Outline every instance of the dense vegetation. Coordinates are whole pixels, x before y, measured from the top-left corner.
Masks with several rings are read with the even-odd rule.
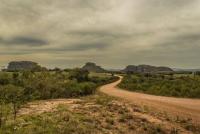
[[[200,98],[200,76],[198,75],[194,76],[190,75],[185,75],[177,74],[179,75],[171,74],[167,74],[169,75],[163,74],[153,74],[155,75],[149,74],[138,74],[132,75],[134,74],[130,75],[126,75],[123,80],[121,84],[119,86],[122,88],[133,91],[139,92],[143,92],[149,94],[159,95],[166,96],[184,97],[193,98]]]
[[[40,72],[27,71],[19,72],[14,72],[10,73],[6,72],[0,72],[0,128],[6,124],[6,119],[7,121],[12,113],[12,117],[15,121],[18,110],[22,104],[24,104],[27,102],[35,100],[53,99],[58,98],[65,98],[82,96],[92,94],[95,92],[97,87],[108,82],[116,81],[116,77],[106,77],[90,76],[88,71],[84,71],[79,69],[73,69],[75,70],[62,71],[58,70],[53,72],[48,71]]]

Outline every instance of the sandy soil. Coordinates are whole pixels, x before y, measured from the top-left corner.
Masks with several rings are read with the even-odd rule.
[[[121,101],[121,99],[115,99],[109,100],[104,96],[93,95],[87,98],[79,99],[62,99],[44,100],[31,102],[27,104],[19,111],[18,116],[29,115],[39,115],[46,112],[56,112],[59,105],[65,106],[72,114],[80,113],[86,117],[89,115],[94,122],[96,121],[101,131],[107,131],[111,134],[119,133],[118,130],[124,133],[149,133],[155,129],[159,128],[167,134],[171,134],[176,129],[177,133],[186,134],[191,134],[193,133],[187,130],[179,124],[173,123],[164,119],[160,119],[151,115],[147,113],[142,112],[142,109],[138,106],[130,104],[125,101]],[[107,103],[98,104],[98,99],[101,99]],[[112,119],[113,123],[109,121]]]
[[[32,114],[40,114],[46,112],[54,112],[52,111],[57,110],[58,105],[63,104],[77,106],[75,105],[76,103],[82,101],[79,99],[51,99],[53,100],[49,100],[37,101],[31,102],[27,104],[22,108],[18,111],[18,116]]]
[[[100,90],[100,91],[109,95],[117,97],[128,100],[130,102],[136,103],[141,105],[146,105],[154,108],[157,110],[165,111],[166,112],[172,115],[186,117],[184,118],[192,119],[194,123],[200,124],[200,99],[190,99],[182,98],[166,97],[150,95],[139,93],[131,92],[117,88],[116,86],[120,83],[123,77],[119,76],[120,78],[119,80],[115,82],[101,87]]]

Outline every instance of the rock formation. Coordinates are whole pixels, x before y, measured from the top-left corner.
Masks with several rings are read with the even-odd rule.
[[[42,67],[38,65],[38,63],[30,61],[13,61],[11,62],[10,62],[7,68],[7,71],[16,71],[27,70],[31,70],[35,69],[38,70],[39,68],[43,68]]]
[[[101,68],[103,67],[98,66],[94,63],[89,62],[85,64],[82,68],[84,70],[86,70],[90,72],[99,72],[97,73],[105,72],[105,69]]]
[[[124,72],[128,73],[126,72],[139,73],[155,73],[158,72],[156,73],[163,72],[173,72],[173,70],[171,68],[167,67],[159,67],[147,65],[140,65],[136,66],[134,65],[130,65],[128,66],[122,71]]]

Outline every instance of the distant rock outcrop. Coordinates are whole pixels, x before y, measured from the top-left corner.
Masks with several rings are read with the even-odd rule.
[[[14,71],[29,70],[33,70],[33,69],[37,71],[39,71],[40,70],[45,68],[43,68],[39,65],[38,64],[38,63],[30,61],[13,61],[11,62],[10,62],[7,68],[7,71]]]
[[[84,70],[86,70],[92,72],[99,72],[97,73],[105,72],[105,69],[101,68],[103,67],[98,66],[94,63],[89,62],[85,64],[82,68]]]
[[[136,66],[134,65],[130,65],[128,66],[122,71],[124,72],[128,73],[126,72],[139,73],[149,73],[164,72],[173,72],[173,70],[171,68],[167,67],[159,67],[147,65],[140,65]]]

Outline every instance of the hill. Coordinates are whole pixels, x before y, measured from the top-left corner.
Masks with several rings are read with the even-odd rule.
[[[90,72],[96,72],[101,73],[102,72],[106,72],[106,70],[102,68],[102,67],[95,64],[96,63],[89,62],[85,64],[82,68],[84,70],[86,70]]]
[[[13,61],[8,64],[7,71],[15,71],[28,70],[32,70],[39,71],[43,69],[46,69],[44,68],[39,65],[38,64],[38,63],[30,61]]]
[[[148,65],[139,65],[137,66],[133,65],[129,65],[123,70],[121,71],[128,73],[126,72],[139,73],[149,73],[164,72],[173,72],[173,70],[171,68],[167,67],[159,67]]]

